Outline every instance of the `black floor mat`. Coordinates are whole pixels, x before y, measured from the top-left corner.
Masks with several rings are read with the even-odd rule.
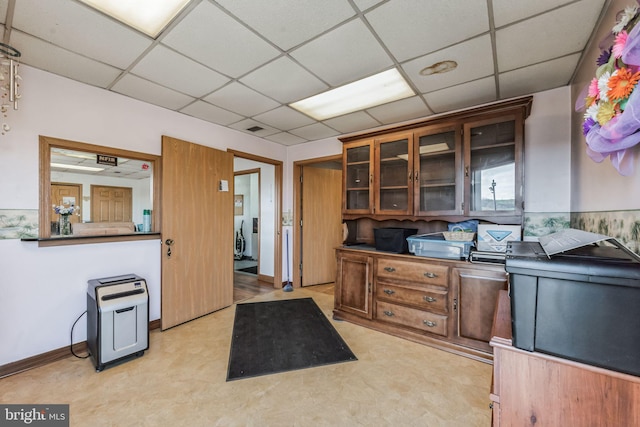
[[[236,308],[228,370],[227,381],[294,370],[348,361],[358,360],[311,297],[310,298],[239,304]]]
[[[256,266],[253,266],[249,267],[238,269],[236,271],[248,273],[255,274],[259,273],[258,272],[258,267]]]

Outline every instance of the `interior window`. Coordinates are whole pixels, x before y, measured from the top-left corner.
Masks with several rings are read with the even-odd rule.
[[[41,136],[40,141],[40,210],[39,239],[61,239],[88,236],[142,235],[158,231],[157,213],[158,203],[158,178],[159,156]]]

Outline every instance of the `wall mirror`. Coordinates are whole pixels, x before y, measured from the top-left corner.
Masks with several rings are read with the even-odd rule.
[[[143,153],[42,136],[40,140],[40,197],[39,238],[55,240],[68,238],[107,237],[114,241],[114,236],[126,236],[115,240],[127,240],[157,232],[159,223],[158,206],[160,157]]]

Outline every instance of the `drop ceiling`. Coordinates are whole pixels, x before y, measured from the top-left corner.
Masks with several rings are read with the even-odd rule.
[[[155,40],[75,0],[0,0],[0,17],[5,28],[4,42],[20,50],[24,64],[285,145],[294,145],[560,87],[569,84],[608,0],[563,1],[559,0],[321,0],[192,0]],[[290,103],[392,68],[399,69],[414,91],[416,96],[319,122],[289,107]],[[459,64],[452,72],[423,76],[419,71],[434,64],[451,60]]]

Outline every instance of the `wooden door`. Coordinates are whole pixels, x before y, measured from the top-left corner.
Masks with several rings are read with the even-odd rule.
[[[233,154],[169,137],[163,136],[162,145],[162,260],[162,277],[161,326],[163,330],[231,305],[233,301],[233,178]],[[227,188],[220,189],[221,181],[226,181]]]
[[[307,286],[335,282],[335,248],[342,243],[341,201],[342,170],[326,169],[308,166],[303,168],[302,193],[302,286]]]
[[[66,183],[51,183],[51,203],[54,205],[59,206],[61,205],[82,207],[82,184]],[[71,224],[81,222],[82,212],[80,209],[79,215],[74,214],[69,216]],[[51,219],[53,221],[58,221],[59,216],[52,212]]]
[[[91,218],[92,222],[132,222],[132,188],[128,187],[117,187],[109,186],[91,185]]]

